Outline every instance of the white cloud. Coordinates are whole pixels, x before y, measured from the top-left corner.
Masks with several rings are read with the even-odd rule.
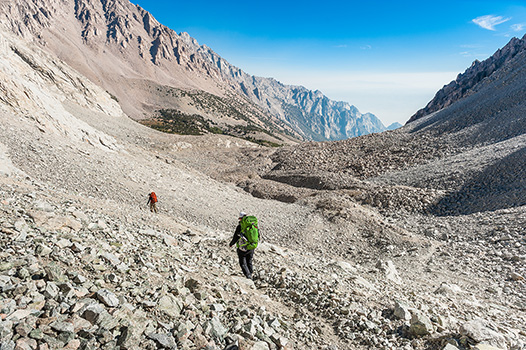
[[[526,25],[524,24],[513,24],[511,27],[513,31],[519,32],[523,31],[526,27]]]
[[[488,30],[495,31],[495,26],[496,26],[505,22],[509,21],[511,18],[505,18],[501,16],[487,15],[483,16],[481,16],[476,18],[472,20],[472,22],[483,28]]]

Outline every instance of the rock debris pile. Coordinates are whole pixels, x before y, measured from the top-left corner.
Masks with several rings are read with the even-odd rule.
[[[522,349],[525,333],[513,321],[507,326],[480,318],[471,319],[459,309],[462,292],[459,286],[443,283],[432,295],[418,292],[407,293],[393,261],[378,261],[374,270],[325,257],[312,255],[266,243],[256,252],[257,268],[255,282],[242,278],[233,255],[226,247],[230,235],[218,231],[214,237],[180,224],[174,231],[156,227],[148,212],[126,212],[125,216],[115,216],[73,197],[66,198],[42,186],[5,182],[1,190],[0,242],[4,248],[0,254],[0,348],[6,349],[223,349],[228,339],[236,339],[242,349],[372,348],[389,349],[439,348],[466,349],[481,342],[502,349]],[[524,277],[518,272],[509,276],[515,283],[524,286]],[[504,233],[493,241],[503,244],[514,237]]]
[[[76,201],[50,203],[40,198],[41,192],[23,193],[2,189],[0,230],[3,249],[0,264],[0,336],[0,349],[178,349],[223,348],[225,335],[238,335],[242,343],[250,344],[253,348],[286,347],[290,333],[286,321],[254,303],[247,302],[246,290],[254,288],[253,283],[238,277],[230,277],[232,265],[209,249],[201,236],[188,230],[175,235],[171,232],[158,231],[149,225],[125,224],[113,217],[84,208]],[[211,276],[197,273],[212,269]],[[219,280],[217,276],[225,274],[224,269],[229,274]]]

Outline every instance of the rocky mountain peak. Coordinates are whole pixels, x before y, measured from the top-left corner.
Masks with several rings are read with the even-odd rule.
[[[506,46],[498,50],[490,57],[482,62],[475,60],[469,68],[463,73],[458,75],[456,79],[438,91],[433,99],[422,109],[418,111],[409,119],[408,123],[414,121],[427,115],[442,109],[467,96],[473,93],[479,83],[500,69],[514,58],[517,54],[526,50],[526,34],[522,39],[512,38]]]
[[[49,28],[52,19],[58,8],[60,2],[55,0],[48,1],[40,1],[20,3],[16,1],[4,1],[0,2],[0,14],[2,19],[0,23],[11,31],[17,34],[25,37],[38,36],[39,31],[43,28]]]

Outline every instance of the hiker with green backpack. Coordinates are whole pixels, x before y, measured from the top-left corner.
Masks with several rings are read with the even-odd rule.
[[[254,251],[258,244],[260,238],[257,218],[254,216],[249,216],[242,211],[239,216],[239,223],[236,229],[232,240],[229,245],[231,248],[236,243],[239,262],[240,266],[246,278],[252,279],[253,269],[252,261],[253,259]]]

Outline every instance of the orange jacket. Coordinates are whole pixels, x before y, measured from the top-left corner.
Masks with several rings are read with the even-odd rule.
[[[153,202],[151,203],[156,203],[158,201],[157,198],[156,194],[153,192],[151,192],[149,198],[148,203]]]

